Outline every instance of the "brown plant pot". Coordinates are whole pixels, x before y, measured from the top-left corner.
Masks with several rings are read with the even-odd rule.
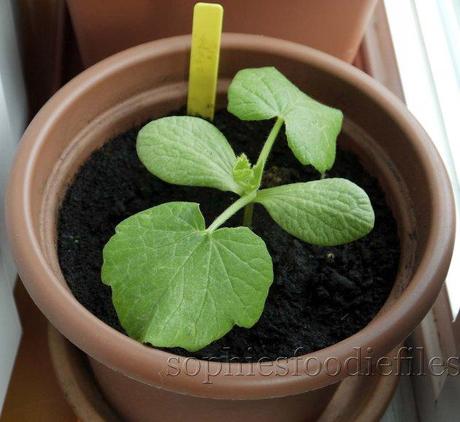
[[[344,130],[350,139],[344,147],[354,150],[370,173],[378,177],[398,223],[401,243],[401,262],[395,285],[383,308],[370,324],[354,335],[328,348],[288,361],[288,372],[272,363],[272,372],[267,376],[267,364],[227,364],[224,369],[218,362],[188,361],[180,358],[180,374],[174,377],[168,371],[168,360],[177,356],[142,345],[107,326],[79,304],[70,291],[59,268],[56,247],[56,222],[58,207],[68,184],[80,166],[94,150],[112,137],[154,116],[161,116],[185,104],[190,37],[177,37],[144,44],[111,57],[84,72],[60,90],[39,112],[23,137],[10,178],[7,200],[7,223],[10,241],[21,277],[33,299],[57,329],[88,355],[101,390],[120,415],[127,420],[196,421],[303,421],[317,418],[334,393],[338,382],[360,369],[366,371],[382,356],[403,341],[422,319],[433,303],[444,280],[450,261],[454,238],[454,204],[449,180],[440,157],[424,131],[399,100],[369,77],[341,61],[299,44],[252,35],[224,34],[222,46],[219,91],[222,105],[229,81],[240,68],[275,65],[297,85],[319,100],[343,110],[345,115]],[[209,383],[203,382],[207,374],[220,373]],[[198,376],[190,376],[198,369]]]
[[[330,54],[349,62],[353,60],[375,6],[378,0],[291,0],[287,3],[276,0],[218,0],[224,7],[224,31],[265,35],[302,43]],[[67,0],[68,5],[79,48],[84,64],[88,66],[124,49],[149,41],[189,33],[191,28],[193,7],[197,0],[136,0],[132,1],[120,0]]]
[[[405,355],[399,355],[402,348],[397,348],[387,355],[388,363],[385,373],[362,377],[349,377],[341,382],[334,395],[319,418],[317,422],[376,422],[380,420],[393,396],[399,381],[399,374],[397,369],[401,367],[401,358]],[[120,422],[120,418],[112,410],[100,392],[95,382],[93,374],[88,365],[83,353],[62,336],[55,328],[49,325],[48,332],[48,341],[51,358],[58,381],[68,402],[81,422]],[[223,419],[222,415],[218,420]]]

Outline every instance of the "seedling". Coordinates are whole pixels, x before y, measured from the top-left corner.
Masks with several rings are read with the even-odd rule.
[[[103,282],[112,287],[114,305],[122,325],[131,337],[158,347],[180,347],[195,352],[224,335],[235,325],[250,329],[260,318],[273,277],[273,264],[264,241],[247,227],[222,227],[227,220],[245,206],[245,223],[251,224],[251,204],[258,203],[265,207],[272,218],[288,233],[306,242],[326,246],[343,244],[365,236],[374,226],[374,213],[367,194],[356,185],[345,179],[333,178],[261,189],[262,176],[270,152],[279,132],[284,124],[289,147],[302,164],[311,165],[323,175],[334,163],[337,137],[342,126],[342,112],[319,103],[302,92],[273,67],[240,70],[233,80],[228,90],[228,110],[242,120],[261,120],[277,118],[255,164],[251,164],[244,154],[237,157],[224,135],[209,122],[198,117],[176,116],[157,119],[142,128],[137,137],[137,155],[149,171],[167,183],[192,186],[204,186],[236,193],[240,197],[207,227],[198,203],[184,202],[164,203],[129,217],[116,227],[116,233],[104,247]]]

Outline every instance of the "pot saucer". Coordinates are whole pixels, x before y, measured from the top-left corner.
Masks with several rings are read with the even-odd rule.
[[[84,354],[49,324],[48,331],[48,341],[52,361],[58,381],[68,402],[69,402],[80,422],[121,422],[121,420],[111,408],[100,392]],[[373,375],[371,376],[359,376],[349,377],[342,382],[318,422],[366,422],[379,421],[392,398],[400,378],[396,375]],[[396,360],[391,358],[392,365],[396,366]]]

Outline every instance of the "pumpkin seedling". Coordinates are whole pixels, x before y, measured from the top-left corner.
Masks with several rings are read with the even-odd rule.
[[[245,206],[245,222],[250,224],[252,203],[258,203],[265,207],[272,218],[286,231],[305,242],[326,246],[343,244],[365,236],[374,226],[374,213],[367,194],[356,185],[346,179],[334,178],[260,189],[264,169],[271,150],[279,132],[284,124],[289,147],[302,164],[311,165],[323,174],[332,167],[335,159],[336,139],[342,126],[342,113],[318,102],[306,95],[273,67],[240,70],[233,80],[228,90],[228,110],[242,120],[261,120],[277,118],[255,164],[251,164],[244,154],[237,157],[224,135],[209,122],[198,117],[184,116],[165,117],[150,122],[140,130],[137,140],[137,155],[149,171],[162,180],[173,184],[209,187],[236,193],[240,197],[207,227],[198,203],[182,202],[164,203],[129,217],[116,227],[116,231],[103,250],[102,281],[112,288],[113,302],[121,323],[131,337],[158,347],[181,347],[190,351],[196,351],[225,335],[235,325],[250,329],[260,318],[273,277],[272,260],[263,240],[247,227],[222,227],[229,218]]]

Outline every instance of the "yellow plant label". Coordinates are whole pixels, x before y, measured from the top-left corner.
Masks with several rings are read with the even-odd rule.
[[[221,38],[223,15],[223,8],[220,4],[201,3],[197,3],[194,8],[193,18],[192,39],[189,76],[188,90],[187,111],[188,115],[196,115],[213,120],[214,115],[216,96]]]

